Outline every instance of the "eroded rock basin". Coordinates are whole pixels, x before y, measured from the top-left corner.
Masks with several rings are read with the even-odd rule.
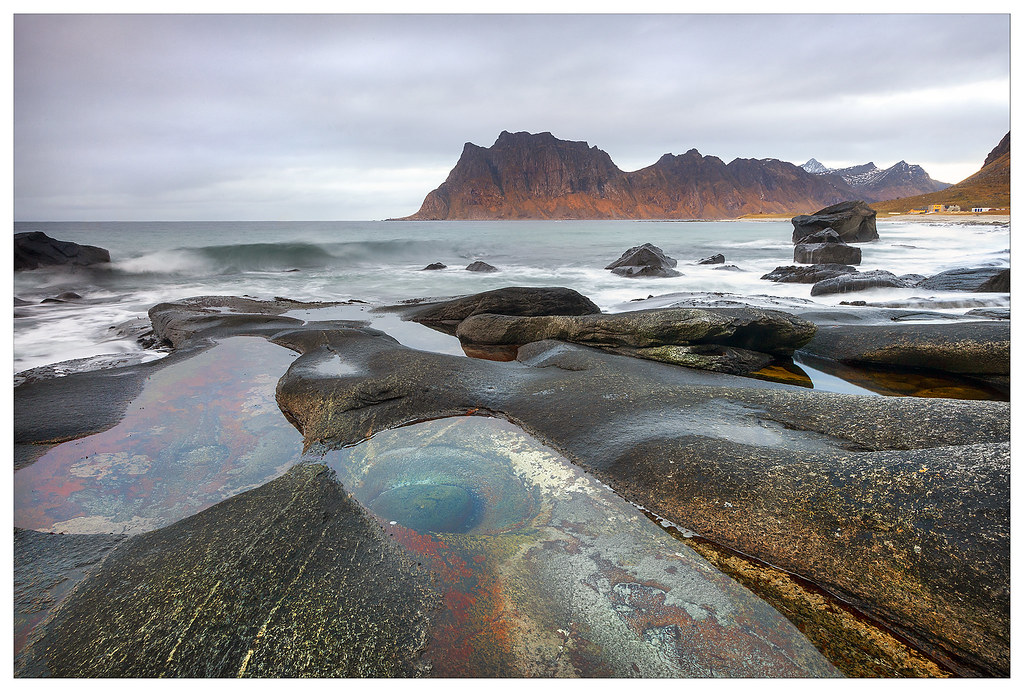
[[[680,677],[829,676],[837,673],[788,620],[663,531],[615,493],[504,419],[473,416],[435,420],[383,432],[355,446],[325,453],[322,460],[362,505],[373,512],[387,532],[437,576],[444,604],[425,652],[436,676],[603,676]]]

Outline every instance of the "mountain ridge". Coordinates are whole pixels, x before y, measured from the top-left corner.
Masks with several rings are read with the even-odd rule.
[[[560,140],[549,132],[536,133],[503,131],[489,148],[467,142],[459,159],[443,183],[427,194],[418,212],[398,220],[493,219],[727,219],[749,214],[805,213],[843,201],[859,198],[869,202],[885,198],[885,189],[897,190],[896,196],[907,189],[908,180],[924,170],[903,162],[883,171],[869,163],[873,177],[864,184],[852,184],[836,172],[810,173],[797,165],[777,159],[736,158],[728,163],[713,155],[702,155],[695,147],[680,155],[666,153],[651,165],[628,173],[620,169],[606,152],[583,141]]]

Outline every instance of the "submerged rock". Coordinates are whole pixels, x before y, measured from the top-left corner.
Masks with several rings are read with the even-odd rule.
[[[440,262],[436,262],[428,265],[424,267],[422,271],[435,270],[439,270],[446,269],[448,266]]]
[[[676,260],[667,256],[660,248],[649,243],[633,247],[623,253],[621,257],[604,268],[621,276],[630,277],[673,277],[682,275],[672,268],[678,264]]]
[[[41,267],[66,265],[85,266],[110,262],[110,252],[100,247],[78,244],[73,242],[54,239],[39,231],[18,233],[14,234],[14,270],[31,270]]]
[[[883,270],[875,270],[843,275],[820,281],[812,286],[810,296],[846,293],[876,288],[904,288],[913,287],[911,283],[898,277],[891,272]]]
[[[878,239],[876,224],[876,212],[862,201],[846,201],[820,210],[811,215],[800,215],[792,218],[794,229],[792,239],[794,244],[803,242],[806,237],[825,229],[833,229],[842,240],[848,243],[865,242]]]
[[[1003,267],[977,267],[973,268],[960,268],[946,271],[923,280],[918,283],[918,287],[933,290],[954,291],[991,292],[1009,292],[1009,270]]]
[[[855,267],[843,264],[835,264],[825,263],[823,264],[812,264],[808,266],[783,266],[777,267],[771,272],[762,276],[761,279],[777,282],[792,283],[814,283],[846,274],[852,274],[858,271]]]
[[[697,265],[717,264],[724,264],[725,260],[725,256],[720,253],[698,260]]]
[[[1007,269],[985,281],[982,285],[975,289],[974,292],[987,292],[1010,293],[1010,270]]]
[[[500,271],[497,268],[483,261],[474,261],[465,268],[466,271],[477,272],[483,272],[487,273]]]

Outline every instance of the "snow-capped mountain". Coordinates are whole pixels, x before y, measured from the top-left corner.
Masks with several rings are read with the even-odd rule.
[[[878,201],[939,191],[949,187],[948,183],[933,180],[921,166],[909,164],[902,160],[886,169],[879,168],[873,162],[840,169],[828,168],[813,158],[799,167],[815,175],[834,175],[839,177],[868,201]]]

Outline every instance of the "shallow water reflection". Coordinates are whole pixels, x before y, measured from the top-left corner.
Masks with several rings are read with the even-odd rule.
[[[505,420],[477,416],[441,419],[383,432],[358,445],[325,453],[323,459],[346,489],[377,517],[384,529],[436,575],[445,605],[425,655],[432,661],[434,676],[781,676],[834,674],[834,670],[788,620],[677,541],[609,489]]]
[[[301,459],[302,436],[282,417],[275,400],[276,381],[297,355],[260,338],[236,337],[226,339],[207,351],[155,372],[118,425],[107,431],[55,446],[31,465],[14,473],[15,525],[22,528],[69,533],[137,533],[165,526],[278,476]]]

